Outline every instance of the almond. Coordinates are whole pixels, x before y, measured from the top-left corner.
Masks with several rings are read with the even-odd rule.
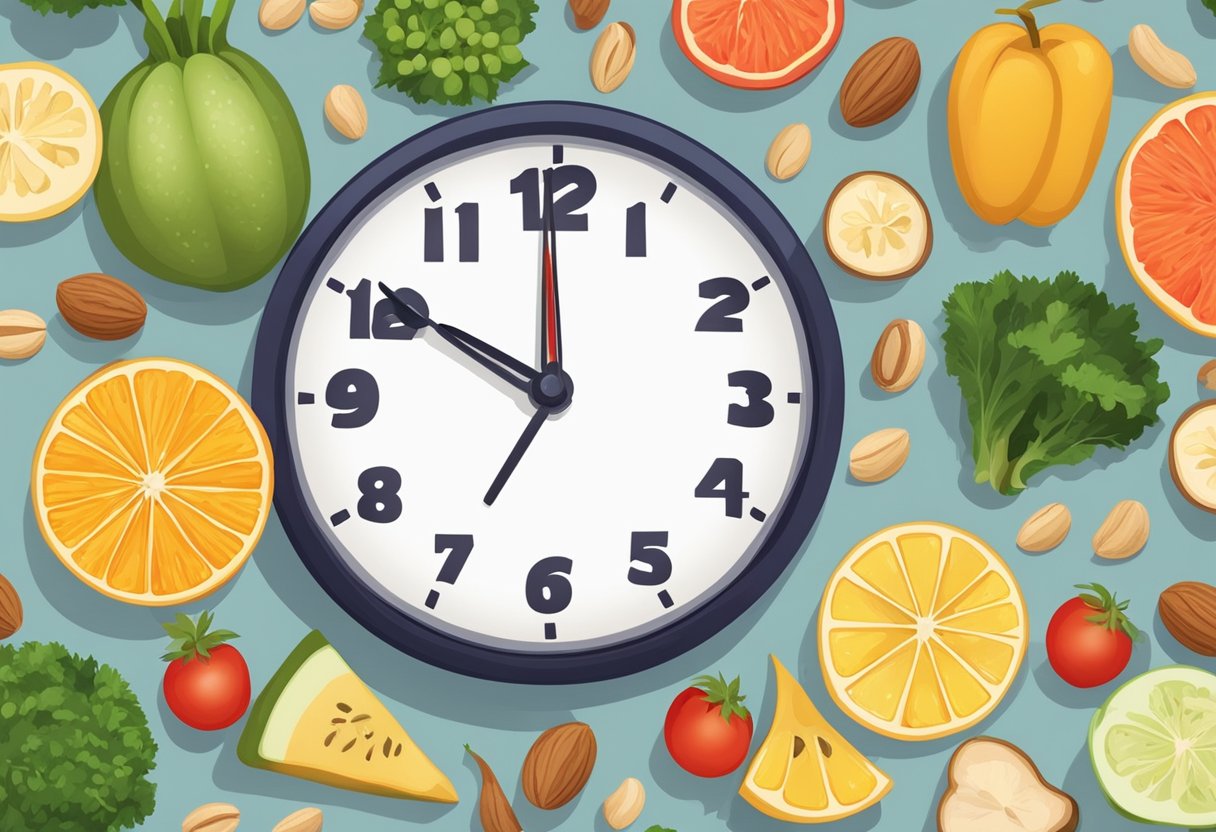
[[[812,141],[810,129],[805,123],[795,123],[786,126],[776,136],[770,146],[766,158],[766,167],[773,178],[784,181],[793,177],[803,169],[809,157]]]
[[[359,16],[363,8],[362,0],[315,0],[309,7],[309,14],[315,24],[322,28],[330,30],[340,30],[349,27]]]
[[[357,140],[366,134],[368,118],[365,104],[359,92],[351,85],[337,85],[332,88],[325,98],[324,111],[327,119],[336,130],[348,139]]]
[[[1150,524],[1148,511],[1142,503],[1134,500],[1125,500],[1116,504],[1093,537],[1093,548],[1096,555],[1109,559],[1123,559],[1136,554],[1143,549],[1149,536]]]
[[[841,113],[846,123],[854,127],[868,127],[882,122],[892,117],[908,103],[918,86],[921,70],[919,53],[915,44],[906,38],[892,37],[879,42],[864,52],[849,70],[841,86],[839,96]]]
[[[1197,581],[1175,583],[1159,595],[1158,610],[1162,623],[1170,634],[1188,649],[1205,656],[1216,657],[1216,587]]]
[[[0,310],[0,359],[13,360],[21,360],[31,357],[41,349],[46,340],[46,323],[42,318],[32,312],[16,309]]]
[[[1146,24],[1138,24],[1132,28],[1129,38],[1129,53],[1137,65],[1151,78],[1168,87],[1179,89],[1188,89],[1194,87],[1197,81],[1196,72],[1190,60],[1180,53],[1166,46],[1152,28]]]
[[[593,28],[600,23],[609,8],[610,0],[569,0],[569,6],[573,15],[575,24],[579,29],[586,30]]]
[[[1045,506],[1030,516],[1021,527],[1016,540],[1018,546],[1025,551],[1033,553],[1045,552],[1055,548],[1063,542],[1071,529],[1071,513],[1063,503],[1052,503]]]
[[[223,803],[210,803],[199,807],[186,816],[182,824],[182,832],[233,832],[239,827],[240,812],[234,805]]]
[[[310,807],[298,811],[285,818],[273,827],[272,832],[321,832],[323,825],[323,813],[319,808]]]
[[[906,461],[910,451],[910,438],[907,430],[897,428],[888,428],[871,433],[857,442],[850,452],[849,469],[853,477],[861,482],[872,483],[883,481],[897,473]]]
[[[104,274],[88,273],[64,280],[57,286],[56,301],[60,313],[68,325],[85,336],[101,340],[118,340],[131,336],[143,327],[148,309],[143,299],[135,289],[120,280]]]
[[[541,809],[552,810],[567,804],[582,791],[590,777],[597,755],[597,743],[592,729],[584,723],[574,722],[552,727],[540,735],[527,754],[523,767],[521,779],[524,794],[531,803]]]
[[[597,40],[590,59],[590,73],[593,84],[601,93],[610,93],[623,84],[633,67],[636,55],[636,36],[634,30],[628,23],[614,22],[605,28]]]
[[[1209,390],[1216,390],[1216,359],[1212,359],[1202,365],[1197,374],[1197,379],[1199,383]]]
[[[0,574],[0,640],[10,638],[21,628],[23,621],[23,607],[19,596],[10,581]]]
[[[305,12],[306,0],[262,0],[259,10],[259,21],[263,28],[273,31],[279,31],[287,29],[296,24]]]
[[[621,830],[627,828],[640,816],[645,804],[645,791],[641,782],[635,778],[627,778],[603,803],[603,812],[605,819],[609,826],[616,830]]]
[[[925,359],[926,341],[923,329],[914,321],[906,319],[896,319],[887,325],[876,343],[871,360],[871,372],[876,385],[881,389],[891,393],[900,392],[911,386],[920,374]]]

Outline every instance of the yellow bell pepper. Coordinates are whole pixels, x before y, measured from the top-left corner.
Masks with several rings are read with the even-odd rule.
[[[1030,0],[1016,9],[1000,9],[997,13],[1017,15],[1023,25],[1000,23],[981,28],[964,46],[956,62],[948,97],[948,132],[953,167],[962,194],[975,213],[989,224],[1005,224],[1017,218],[1035,227],[1054,224],[1069,214],[1083,196],[1101,153],[1108,126],[1113,86],[1113,66],[1107,50],[1093,35],[1073,25],[1055,24],[1039,29],[1032,10],[1058,0]]]

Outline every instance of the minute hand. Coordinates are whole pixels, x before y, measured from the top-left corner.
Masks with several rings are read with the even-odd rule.
[[[501,350],[462,330],[447,324],[437,323],[414,308],[381,281],[378,288],[393,302],[404,322],[416,328],[422,328],[428,326],[446,341],[506,382],[513,387],[526,393],[531,392],[531,382],[540,375],[535,369]]]

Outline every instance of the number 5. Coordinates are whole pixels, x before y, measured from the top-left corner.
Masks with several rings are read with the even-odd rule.
[[[628,574],[628,580],[635,585],[646,586],[658,586],[668,582],[672,573],[672,564],[670,558],[662,547],[668,546],[669,532],[632,532],[631,553],[631,564],[639,564],[648,568],[640,568],[636,565],[631,565]]]

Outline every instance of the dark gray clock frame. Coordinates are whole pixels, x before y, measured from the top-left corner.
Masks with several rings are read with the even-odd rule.
[[[803,546],[822,507],[835,472],[840,447],[845,387],[838,331],[828,297],[802,241],[763,193],[733,166],[701,144],[658,122],[616,109],[575,102],[538,102],[501,106],[450,119],[409,138],[371,163],[340,189],[304,231],[287,258],[268,299],[257,336],[251,404],[266,427],[275,453],[275,504],[286,533],[302,561],[327,593],[365,628],[396,648],[434,665],[471,676],[516,683],[549,684],[584,683],[632,674],[670,660],[712,637],[756,602],[777,580]],[[681,172],[716,197],[747,227],[776,264],[791,293],[808,348],[813,375],[808,448],[786,503],[750,564],[712,598],[665,627],[622,643],[592,649],[535,653],[484,646],[439,631],[380,598],[335,552],[318,519],[309,509],[288,435],[287,363],[296,322],[314,276],[346,227],[387,191],[419,169],[452,155],[500,140],[554,135],[579,137],[613,143],[650,156]]]

